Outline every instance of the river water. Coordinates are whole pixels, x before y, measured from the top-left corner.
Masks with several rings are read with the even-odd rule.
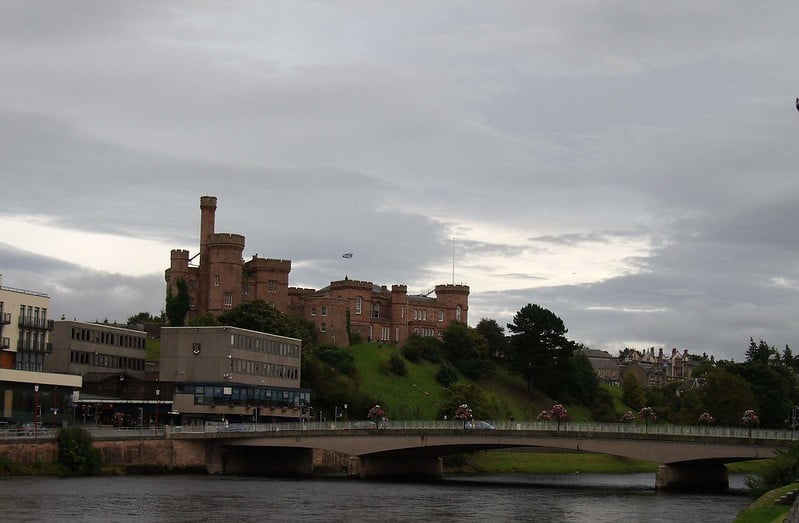
[[[295,480],[214,476],[133,476],[74,478],[0,478],[0,520],[10,522],[48,522],[71,521],[94,522],[219,522],[234,523],[256,521],[390,522],[396,521],[451,522],[551,521],[556,522],[729,522],[752,501],[744,493],[742,476],[730,475],[731,493],[716,495],[655,493],[653,474],[606,475],[602,474],[555,476],[524,475],[452,476],[435,483],[389,483],[339,479],[303,479]]]

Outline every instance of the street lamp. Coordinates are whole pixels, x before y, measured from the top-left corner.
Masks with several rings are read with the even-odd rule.
[[[35,383],[34,388],[34,404],[35,402],[34,409],[34,437],[37,438],[38,424],[39,400],[39,385]]]
[[[160,389],[156,388],[155,392],[156,396],[156,405],[155,420],[155,424],[156,430],[158,429],[159,421],[159,407]]]

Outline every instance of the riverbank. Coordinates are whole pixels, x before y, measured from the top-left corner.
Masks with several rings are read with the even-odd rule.
[[[444,469],[447,473],[470,474],[498,474],[515,473],[548,474],[591,473],[622,474],[649,472],[655,473],[658,465],[652,462],[637,460],[611,455],[580,452],[549,452],[511,451],[485,451],[444,457]],[[758,460],[756,461],[735,463],[728,465],[730,472],[749,474],[759,471],[768,460]]]
[[[733,523],[782,522],[788,514],[793,503],[779,503],[780,498],[790,492],[799,489],[799,483],[792,483],[792,484],[778,488],[768,492],[759,498],[737,516]]]

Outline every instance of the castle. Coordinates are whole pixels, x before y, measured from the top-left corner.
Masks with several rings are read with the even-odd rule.
[[[453,322],[467,323],[469,286],[460,284],[435,285],[435,296],[408,294],[406,285],[379,286],[367,281],[346,279],[334,281],[320,290],[289,287],[290,260],[253,257],[245,262],[242,256],[245,244],[244,235],[215,232],[216,196],[201,196],[200,201],[201,217],[199,262],[195,265],[187,250],[171,250],[171,266],[164,272],[168,291],[177,294],[177,281],[184,279],[191,300],[187,321],[206,314],[218,315],[240,304],[262,299],[285,314],[304,317],[315,324],[319,342],[348,345],[347,318],[349,313],[351,331],[364,339],[403,345],[410,334],[440,337],[444,329]]]

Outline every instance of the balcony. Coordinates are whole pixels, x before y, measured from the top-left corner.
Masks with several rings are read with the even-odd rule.
[[[36,329],[45,330],[52,329],[53,322],[49,321],[44,318],[38,318],[27,316],[19,316],[18,326],[22,328]]]

